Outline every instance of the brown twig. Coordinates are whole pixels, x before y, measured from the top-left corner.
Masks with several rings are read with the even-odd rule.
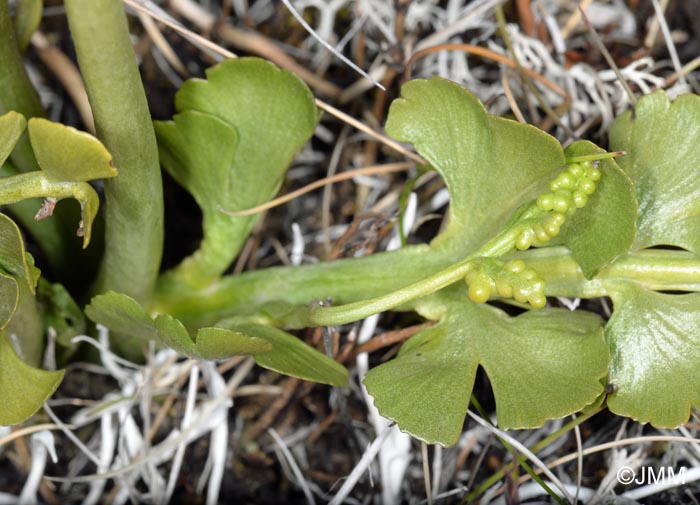
[[[242,437],[243,442],[256,439],[262,433],[273,423],[275,419],[288,403],[293,396],[301,380],[293,377],[288,377],[284,383],[281,394],[258,419],[255,423],[248,428]]]
[[[486,48],[469,44],[442,44],[435,46],[423,49],[412,54],[406,65],[404,76],[404,80],[410,80],[412,66],[418,60],[429,54],[445,50],[462,51],[495,61],[503,64],[513,69],[517,69],[517,63],[511,59]],[[539,74],[527,68],[523,68],[524,73],[529,77],[539,82],[561,96],[567,103],[571,103],[571,98],[568,93],[556,84]]]
[[[389,346],[406,340],[418,332],[435,324],[434,322],[430,321],[422,324],[383,333],[374,337],[370,340],[354,349],[348,357],[346,361],[353,361],[360,353],[371,353]]]

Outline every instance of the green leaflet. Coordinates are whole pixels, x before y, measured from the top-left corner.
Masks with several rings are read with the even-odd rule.
[[[632,418],[643,423],[649,422],[658,427],[674,428],[688,421],[691,405],[700,405],[700,301],[700,293],[681,295],[672,295],[648,291],[636,285],[629,284],[621,288],[612,296],[614,303],[614,312],[606,327],[606,334],[611,350],[610,381],[617,390],[608,400],[608,406],[612,412]]]
[[[6,161],[24,131],[26,127],[26,119],[20,114],[14,111],[10,111],[0,117],[0,167]]]
[[[63,370],[57,371],[47,371],[31,367],[18,357],[5,333],[0,332],[0,398],[2,398],[2,409],[0,409],[0,425],[11,425],[20,423],[32,416],[53,393],[61,382],[65,372]]]
[[[191,286],[207,286],[226,270],[239,251],[255,223],[257,216],[233,217],[221,212],[243,210],[265,202],[274,196],[282,182],[284,174],[296,154],[312,135],[319,117],[312,94],[303,82],[291,73],[279,69],[270,63],[256,58],[243,58],[224,62],[207,70],[207,80],[192,79],[185,83],[176,95],[177,115],[169,122],[155,122],[162,165],[175,179],[193,195],[203,212],[204,238],[198,250],[169,275]]]
[[[34,367],[27,363],[39,363],[43,349],[43,326],[34,298],[34,291],[39,275],[31,257],[25,251],[20,231],[12,220],[4,214],[0,214],[0,331],[0,352],[0,397],[2,401],[0,412],[0,425],[9,425],[23,422],[37,411],[46,399],[50,397],[61,382],[64,371],[49,372]],[[19,357],[8,340],[10,335],[16,335],[18,345],[23,357]]]
[[[396,421],[401,429],[428,443],[455,444],[461,432],[477,368],[482,365],[490,379],[496,400],[498,424],[504,429],[537,427],[549,419],[561,417],[578,411],[595,400],[603,390],[602,379],[606,376],[608,368],[608,350],[603,337],[602,321],[597,316],[583,311],[571,312],[559,309],[530,311],[513,318],[490,305],[478,305],[468,302],[464,287],[457,287],[441,293],[418,309],[420,313],[438,321],[435,325],[416,334],[403,346],[397,358],[370,370],[364,381],[381,414]]]
[[[19,0],[16,4],[14,23],[18,44],[20,51],[24,51],[29,44],[32,35],[39,25],[41,20],[43,8],[43,0]]]
[[[621,170],[614,159],[606,159],[599,162],[602,175],[595,192],[590,197],[586,206],[567,220],[558,238],[571,250],[586,277],[590,278],[621,255],[629,251],[636,237],[637,205],[634,192],[634,187],[628,176]],[[569,145],[565,151],[567,158],[606,152],[588,141],[579,141]]]
[[[210,328],[199,329],[195,340],[178,320],[168,315],[158,315],[154,321],[145,311],[137,301],[126,295],[111,291],[101,295],[95,296],[85,310],[85,314],[96,323],[102,324],[119,334],[132,338],[137,338],[144,341],[157,340],[188,357],[203,359],[217,359],[238,354],[253,354],[271,349],[266,342],[230,331],[212,332]]]
[[[700,136],[700,97],[693,95],[681,95],[672,104],[663,91],[658,91],[640,99],[635,108],[634,117],[630,111],[622,115],[614,122],[610,135],[611,149],[627,151],[627,156],[619,158],[619,164],[635,184],[639,207],[638,234],[634,248],[639,249],[656,245],[675,245],[700,255],[700,180],[698,169],[700,162],[700,144],[697,140]]]
[[[687,421],[691,404],[700,404],[700,374],[696,371],[700,362],[698,329],[700,325],[700,294],[674,295],[653,292],[633,283],[618,282],[611,291],[615,310],[605,329],[612,355],[610,381],[617,389],[607,402],[613,412],[661,427],[674,427]],[[619,159],[619,163],[635,184],[639,204],[638,235],[634,246],[636,250],[657,245],[674,245],[700,255],[700,184],[699,169],[700,149],[696,140],[700,132],[700,96],[683,95],[671,103],[664,92],[657,92],[640,99],[633,114],[625,113],[616,120],[611,131],[611,147],[627,151],[627,155]]]
[[[477,98],[456,83],[437,77],[426,80],[415,80],[402,85],[402,97],[392,102],[385,131],[398,140],[412,143],[417,151],[432,164],[444,179],[451,197],[448,226],[432,244],[436,248],[444,248],[462,255],[475,250],[503,227],[520,205],[534,199],[542,190],[555,171],[565,164],[564,152],[555,138],[532,126],[525,125],[488,114]]]
[[[6,215],[0,213],[0,268],[15,278],[24,281],[31,292],[33,293],[38,279],[38,272],[28,258],[24,246],[21,233],[16,224]]]
[[[341,365],[307,345],[296,337],[276,328],[237,320],[222,321],[215,327],[199,329],[194,340],[180,321],[167,314],[159,315],[153,320],[136,301],[126,295],[112,292],[94,297],[84,311],[91,320],[106,326],[117,333],[146,340],[155,339],[188,357],[211,360],[225,358],[235,355],[253,355],[258,364],[269,369],[304,379],[334,385],[347,384],[347,370]]]
[[[91,180],[115,177],[118,173],[112,162],[112,156],[101,142],[91,135],[74,128],[40,118],[31,118],[28,123],[28,131],[36,159],[44,174],[50,179],[62,182],[86,182]]]
[[[4,286],[2,295],[9,297],[2,300],[2,305],[6,307],[0,321],[0,326],[6,329],[6,333],[16,335],[18,344],[23,357],[30,365],[36,365],[40,362],[43,351],[43,343],[44,337],[41,317],[35,302],[35,288],[39,278],[40,272],[34,265],[33,258],[25,250],[20,230],[14,222],[4,214],[0,214],[0,273],[9,274],[3,282]],[[14,280],[14,289],[8,284]]]
[[[272,344],[272,350],[254,355],[254,359],[258,365],[277,372],[307,380],[337,386],[348,385],[348,371],[340,364],[309,346],[301,340],[293,335],[274,327],[231,319],[222,321],[218,325],[249,335],[253,335]]]
[[[51,216],[56,201],[65,198],[75,198],[81,205],[81,220],[78,230],[78,235],[83,237],[83,248],[87,247],[91,238],[92,224],[96,216],[99,205],[99,200],[96,191],[86,182],[93,179],[113,177],[118,174],[112,163],[112,157],[103,145],[95,138],[88,134],[69,127],[40,118],[31,118],[27,124],[34,153],[41,170],[0,178],[0,204],[9,204],[36,197],[46,197],[44,207],[37,213],[36,220]],[[14,144],[24,128],[24,117],[10,112],[2,117],[4,122],[10,123],[7,134],[4,139],[0,139],[0,159],[4,160],[3,155],[10,144]]]
[[[3,273],[0,273],[0,330],[5,328],[15,313],[19,302],[19,288],[16,280],[12,277]]]

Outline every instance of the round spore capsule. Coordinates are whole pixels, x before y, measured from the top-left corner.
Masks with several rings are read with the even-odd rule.
[[[543,227],[546,233],[552,238],[558,235],[560,231],[560,225],[557,224],[550,221],[551,220],[547,220],[543,223]]]
[[[483,303],[487,301],[491,294],[491,279],[483,274],[476,277],[469,286],[468,294],[471,300],[477,303]]]
[[[527,297],[528,302],[533,308],[537,309],[544,308],[546,304],[546,298],[543,294],[539,293],[534,293]]]
[[[593,180],[587,177],[582,177],[579,181],[577,185],[578,189],[584,193],[590,195],[594,193],[596,188],[596,184]]]
[[[545,280],[540,277],[534,277],[534,278],[530,280],[530,287],[533,293],[534,292],[544,292],[546,285]]]
[[[579,190],[575,190],[577,191],[574,191],[572,197],[574,205],[577,208],[582,208],[587,204],[588,196],[583,192]]]
[[[540,223],[533,224],[533,229],[535,237],[539,242],[544,243],[548,242],[552,237],[546,232],[544,228]]]
[[[537,278],[537,272],[532,268],[526,268],[522,273],[522,277],[526,280],[530,281],[536,278]]]
[[[552,193],[544,193],[537,198],[537,205],[540,210],[544,211],[548,211],[552,210],[553,206],[554,196]]]
[[[506,298],[511,298],[513,295],[513,287],[506,282],[497,280],[496,283],[496,289],[499,295],[500,296]]]
[[[565,213],[570,207],[572,202],[571,199],[571,193],[567,191],[562,190],[555,192],[553,203],[553,210],[560,213]]]
[[[519,250],[525,250],[529,248],[532,244],[534,238],[534,234],[533,230],[529,229],[524,231],[515,239],[515,247]]]
[[[584,175],[584,170],[582,166],[580,164],[576,163],[571,163],[573,164],[568,165],[568,171],[576,178],[578,178]]]
[[[514,273],[521,273],[526,269],[526,265],[524,261],[520,259],[514,259],[505,263],[504,268]]]
[[[518,302],[522,303],[526,303],[527,301],[527,296],[520,291],[521,290],[514,289],[513,298]]]

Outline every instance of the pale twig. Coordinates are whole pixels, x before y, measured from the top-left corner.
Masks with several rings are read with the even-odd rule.
[[[61,83],[73,102],[87,131],[94,135],[95,131],[94,121],[86,90],[80,73],[75,64],[61,51],[50,43],[41,31],[37,31],[32,35],[31,42],[36,50],[39,57],[47,67],[58,79]]]
[[[322,196],[321,207],[321,228],[323,233],[324,245],[326,252],[330,251],[332,247],[330,233],[329,229],[331,224],[330,211],[332,194],[330,185],[325,185]],[[336,173],[337,168],[340,162],[342,154],[346,144],[349,133],[348,125],[344,125],[333,148],[329,162],[326,176],[326,180],[333,177]]]
[[[180,59],[161,32],[151,16],[140,10],[138,14],[139,19],[150,38],[157,47],[168,62],[181,76],[185,77],[189,76],[189,73]]]
[[[656,42],[660,26],[659,27],[660,19],[657,15],[651,19],[648,30],[643,42],[643,46],[648,49],[652,49]],[[669,0],[662,0],[661,7],[662,11],[665,12],[669,2]]]
[[[183,25],[165,13],[153,3],[142,0],[123,0],[123,2],[139,12],[145,13],[169,27],[193,43],[197,46],[229,59],[237,58],[237,55],[216,44],[183,26]]]
[[[407,63],[404,75],[404,80],[409,80],[412,66],[418,59],[437,51],[449,50],[454,51],[461,51],[487,58],[505,65],[513,69],[517,69],[517,63],[511,59],[486,48],[469,44],[443,44],[426,48],[413,53]],[[562,97],[569,104],[571,99],[567,92],[553,82],[534,71],[527,68],[522,68],[523,72],[529,77],[541,83]]]
[[[675,72],[665,79],[662,87],[668,87],[681,77],[686,75],[700,67],[700,55],[684,65],[680,70]],[[658,90],[660,87],[657,87]]]
[[[514,448],[533,462],[554,484],[563,494],[566,499],[570,502],[573,500],[566,487],[551,471],[534,453],[517,440],[503,431],[490,424],[479,416],[468,410],[466,414],[479,424],[499,437],[505,440]]]
[[[561,36],[563,39],[567,39],[571,33],[581,20],[581,12],[586,10],[593,0],[581,0],[578,6],[571,15],[561,30]]]
[[[29,505],[37,503],[37,496],[42,480],[48,456],[50,455],[53,462],[57,463],[57,457],[55,448],[53,434],[49,431],[41,431],[31,435],[31,443],[32,461],[30,470],[22,490],[18,501],[18,505]]]
[[[583,20],[596,46],[601,52],[609,66],[615,73],[621,85],[627,94],[630,101],[633,105],[636,104],[637,100],[629,85],[617,66],[614,60],[598,35],[597,32],[583,10],[579,9]]]
[[[321,78],[301,65],[274,44],[271,40],[256,32],[246,32],[227,23],[217,24],[216,18],[201,6],[190,0],[171,0],[169,5],[174,10],[185,17],[201,30],[207,32],[215,30],[222,39],[244,51],[261,56],[294,73],[307,83],[311,87],[323,94],[333,97],[340,95],[340,88]],[[214,43],[209,42],[208,48],[221,54],[228,58],[236,57],[232,54]],[[192,34],[201,37],[186,29],[181,34],[187,38]]]
[[[675,45],[673,42],[669,28],[664,15],[664,11],[657,0],[652,0],[652,4],[665,41],[676,73],[680,72],[682,68]],[[684,75],[679,78],[681,84],[686,84]]]
[[[428,162],[418,155],[407,149],[399,143],[375,131],[363,123],[334,107],[316,98],[315,104],[321,109],[344,122],[349,124],[355,128],[387,146],[420,164],[426,165]]]
[[[304,494],[307,501],[310,505],[315,505],[315,500],[311,491],[299,467],[289,449],[276,431],[272,428],[268,428],[267,432],[273,439],[283,454]]]
[[[89,482],[96,479],[115,478],[137,469],[144,464],[158,459],[191,436],[198,422],[210,419],[223,402],[230,401],[230,397],[238,386],[243,381],[254,365],[253,358],[246,358],[236,371],[232,377],[228,380],[224,394],[220,395],[206,403],[202,408],[197,419],[184,430],[164,443],[154,447],[149,453],[141,456],[136,460],[128,464],[104,473],[67,478],[47,476],[46,479],[59,482]]]
[[[422,462],[424,482],[425,491],[427,499],[428,505],[432,505],[432,494],[430,474],[430,470],[428,448],[426,442],[421,442],[421,448]]]
[[[504,93],[512,111],[519,123],[528,124],[524,117],[518,105],[514,98],[507,76],[504,72],[501,79],[504,91]]]
[[[71,431],[71,427],[65,423],[63,423],[47,404],[44,404],[44,410],[52,420],[80,450],[83,454],[89,458],[96,466],[100,467],[100,459]]]
[[[579,499],[579,495],[582,484],[583,468],[583,464],[582,441],[581,432],[579,424],[574,425],[574,431],[576,442],[576,446],[578,454],[577,463],[576,486],[576,492],[574,498],[574,505],[576,505]],[[575,419],[575,415],[571,417]]]
[[[366,72],[351,61],[338,51],[329,43],[319,36],[315,31],[303,18],[299,13],[291,4],[288,0],[282,0],[282,2],[287,8],[296,20],[311,34],[313,38],[347,65],[378,87],[385,91],[385,87],[375,80]]]
[[[43,430],[62,430],[63,428],[57,424],[49,423],[42,424],[21,428],[1,438],[0,439],[0,448],[18,439]],[[72,429],[74,426],[67,425]]]
[[[339,505],[343,503],[355,486],[361,477],[367,470],[372,461],[373,461],[382,445],[392,430],[392,425],[384,429],[384,431],[376,437],[365,451],[357,465],[356,465],[339,490],[328,505]]]
[[[199,370],[199,366],[195,364],[191,369],[189,378],[188,391],[185,404],[185,408],[181,425],[181,431],[186,432],[192,423],[192,418],[195,406],[198,384]],[[172,496],[179,475],[182,462],[186,448],[188,443],[187,439],[183,439],[178,445],[173,460],[167,485],[164,503],[168,503]]]
[[[561,457],[547,464],[547,466],[550,470],[574,460],[582,456],[586,456],[614,448],[626,446],[639,443],[646,443],[661,442],[666,443],[673,442],[677,442],[693,444],[700,444],[700,439],[690,438],[679,436],[663,436],[652,435],[648,436],[627,438],[601,444]],[[532,477],[528,474],[520,477],[519,482],[521,483],[528,480]],[[535,473],[542,473],[538,468]]]

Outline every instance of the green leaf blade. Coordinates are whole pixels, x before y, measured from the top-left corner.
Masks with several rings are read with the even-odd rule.
[[[642,423],[649,423],[659,428],[674,428],[686,422],[689,418],[691,405],[700,405],[700,315],[700,294],[674,295],[652,292],[631,284],[613,295],[615,310],[605,329],[611,350],[610,381],[617,391],[608,398],[608,406],[612,412],[632,418]]]
[[[414,80],[403,85],[401,98],[392,102],[386,127],[387,133],[398,140],[412,143],[417,151],[436,168],[445,181],[451,196],[449,220],[446,228],[432,244],[436,247],[445,247],[457,251],[474,250],[498,232],[518,207],[537,196],[545,187],[554,170],[566,164],[562,148],[555,139],[537,128],[489,115],[477,98],[456,83],[436,77],[426,80]]]
[[[37,277],[32,267],[28,261],[21,233],[14,221],[4,214],[0,214],[0,268],[8,273],[13,277],[24,281],[31,292],[34,293],[37,280]]]
[[[263,340],[271,344],[272,350],[254,355],[254,359],[259,366],[287,375],[315,382],[336,386],[346,385],[348,381],[348,370],[337,362],[308,345],[298,338],[282,330],[269,326],[232,320],[230,321],[223,321],[219,324],[233,331]]]
[[[602,379],[608,373],[609,353],[603,337],[602,320],[593,314],[552,309],[528,312],[513,318],[490,305],[476,305],[468,300],[464,287],[440,295],[439,301],[443,306],[440,323],[416,334],[404,345],[396,359],[369,371],[364,382],[381,414],[398,422],[400,428],[429,443],[452,445],[457,441],[461,432],[477,367],[481,365],[491,380],[496,400],[498,422],[503,429],[540,427],[546,420],[561,417],[578,411],[594,401],[603,391]],[[435,316],[437,311],[433,307],[425,314]]]
[[[163,165],[195,198],[202,209],[204,217],[204,239],[198,251],[173,272],[187,284],[197,287],[208,285],[224,272],[239,251],[257,219],[258,215],[233,217],[223,214],[222,210],[235,212],[259,205],[273,197],[280,187],[285,173],[296,154],[312,135],[319,117],[312,94],[305,84],[294,75],[258,58],[241,58],[223,62],[207,70],[207,80],[193,79],[186,82],[176,95],[176,107],[179,112],[172,123],[156,123]]]
[[[158,334],[152,319],[136,300],[124,294],[111,291],[95,296],[85,308],[85,313],[87,317],[117,333],[142,339],[146,341],[157,338]]]
[[[561,231],[559,238],[570,250],[587,278],[591,278],[603,268],[613,262],[616,258],[630,250],[636,238],[637,206],[634,187],[630,179],[619,167],[614,159],[604,159],[599,162],[602,175],[595,192],[589,197],[587,205],[568,218]],[[606,152],[588,141],[578,141],[567,147],[565,151],[567,158],[602,153]]]
[[[197,353],[204,359],[212,360],[227,358],[236,355],[256,355],[272,351],[274,346],[262,338],[254,336],[250,336],[242,332],[235,332],[227,329],[211,327],[213,328],[202,328],[197,332],[196,343]]]
[[[116,169],[112,164],[112,156],[101,142],[91,135],[74,128],[40,118],[31,118],[28,123],[28,130],[33,149],[38,163],[44,173],[53,180],[65,182],[85,182],[90,180],[115,177],[118,173]]]
[[[611,149],[626,151],[627,155],[619,159],[619,163],[635,184],[639,206],[638,235],[634,248],[640,249],[657,245],[669,245],[682,247],[700,256],[700,179],[697,175],[700,162],[700,144],[696,141],[700,136],[700,97],[693,95],[681,95],[672,104],[663,91],[658,91],[642,98],[635,107],[634,118],[630,112],[622,115],[614,122],[610,135]]]
[[[373,397],[375,406],[383,416],[396,421],[402,430],[430,444],[439,443],[446,446],[455,444],[461,433],[478,364],[478,357],[460,352],[456,347],[457,353],[448,350],[461,343],[461,335],[450,335],[451,328],[449,323],[441,322],[414,335],[402,348],[397,358],[370,370],[363,381],[369,392]]]
[[[13,277],[4,274],[0,272],[0,330],[4,329],[10,321],[15,313],[19,302],[19,288],[16,281]]]
[[[9,156],[20,138],[26,127],[26,120],[23,115],[14,111],[10,111],[0,116],[0,166],[2,166]]]
[[[0,425],[12,425],[20,423],[32,416],[54,392],[61,382],[65,371],[46,371],[32,367],[21,360],[12,347],[8,337],[0,332],[0,398],[2,398],[2,409],[0,409]]]

